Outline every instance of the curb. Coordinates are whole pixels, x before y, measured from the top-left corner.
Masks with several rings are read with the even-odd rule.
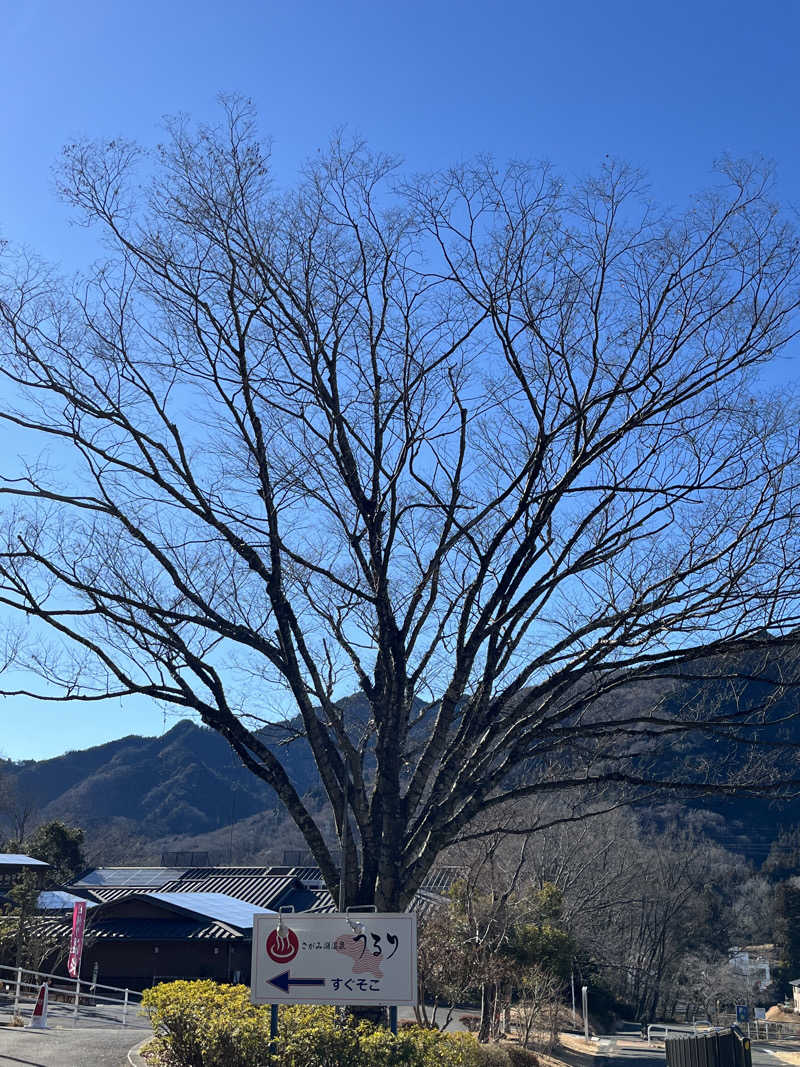
[[[129,1049],[127,1055],[127,1060],[130,1067],[147,1067],[146,1062],[137,1051],[142,1047],[152,1038],[148,1037]]]

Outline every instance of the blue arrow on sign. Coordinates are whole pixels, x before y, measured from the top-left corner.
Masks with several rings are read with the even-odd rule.
[[[290,986],[325,986],[325,978],[291,978],[289,969],[268,980],[268,982],[288,995]]]

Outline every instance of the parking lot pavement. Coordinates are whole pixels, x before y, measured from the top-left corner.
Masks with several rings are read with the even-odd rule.
[[[140,1043],[142,1039],[141,1031],[132,1033],[126,1030],[50,1029],[44,1031],[0,1027],[0,1067],[128,1067],[128,1050]]]

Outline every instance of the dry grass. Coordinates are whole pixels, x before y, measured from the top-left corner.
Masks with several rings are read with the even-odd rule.
[[[564,1061],[557,1058],[557,1056],[538,1052],[537,1051],[536,1056],[541,1067],[570,1067]],[[580,1050],[585,1052],[585,1049]]]
[[[559,1036],[559,1042],[567,1050],[585,1055],[596,1056],[600,1054],[597,1044],[591,1041],[587,1043],[583,1037],[579,1035],[570,1033],[561,1033]]]

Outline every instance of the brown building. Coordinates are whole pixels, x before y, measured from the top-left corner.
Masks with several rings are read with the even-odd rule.
[[[102,904],[89,904],[81,969],[84,981],[94,977],[102,984],[142,990],[158,982],[179,979],[209,978],[224,982],[249,982],[253,915],[270,913],[269,909],[259,908],[220,893],[130,893]],[[43,919],[57,939],[67,945],[73,920],[71,909],[62,908],[58,914],[50,910]]]

